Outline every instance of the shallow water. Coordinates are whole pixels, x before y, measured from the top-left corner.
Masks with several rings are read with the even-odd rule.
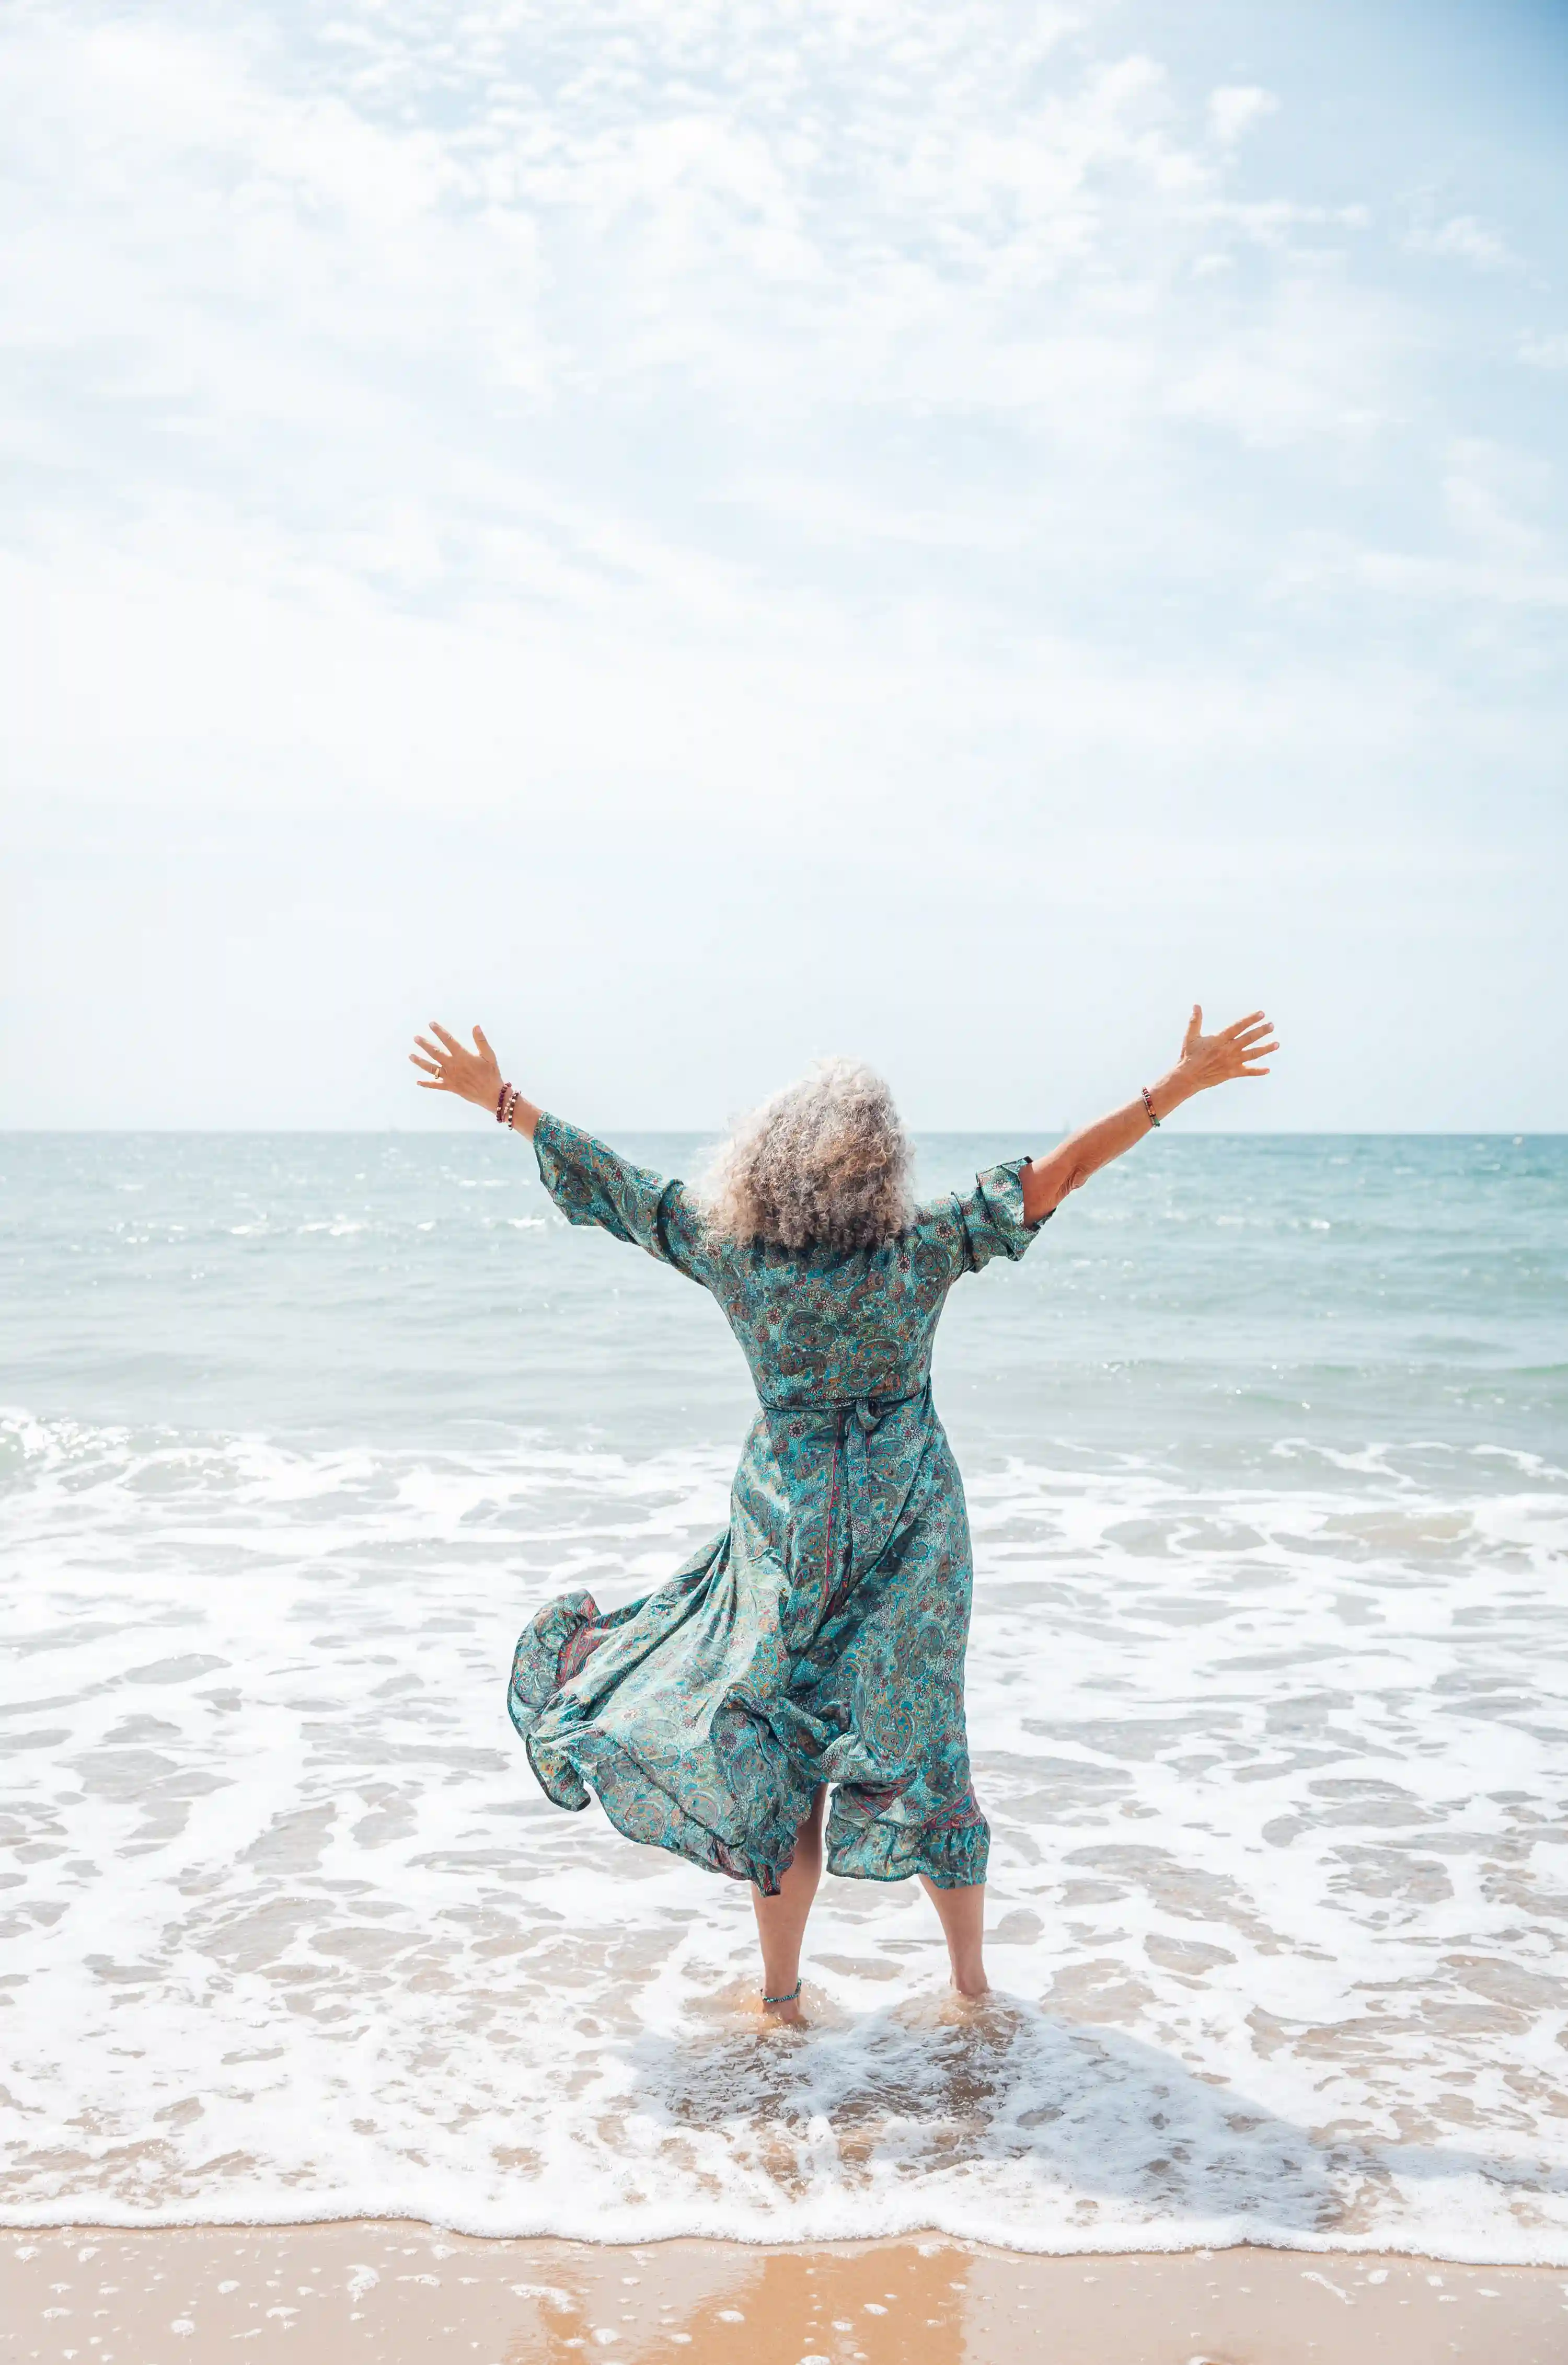
[[[6,1642],[0,1698],[6,2221],[270,2217],[402,2211],[484,2231],[841,2236],[928,2226],[1046,2249],[1269,2238],[1568,2262],[1568,1833],[1562,1821],[1568,1509],[1568,1143],[1161,1138],[1066,1208],[1023,1264],[961,1283],[942,1330],[935,1384],[969,1485],[978,1560],[969,1708],[979,1790],[992,1820],[993,2004],[969,2014],[944,2002],[935,1919],[913,1889],[828,1882],[813,1926],[807,2035],[756,2034],[745,1892],[544,1803],[504,1719],[504,1672],[517,1627],[548,1592],[586,1582],[609,1604],[654,1584],[718,1521],[751,1397],[743,1364],[709,1302],[633,1250],[556,1222],[518,1144],[456,1137],[0,1140],[6,1418],[0,1443]],[[946,1138],[924,1145],[934,1182],[1028,1144]],[[626,1140],[634,1153],[689,1167],[693,1145]]]

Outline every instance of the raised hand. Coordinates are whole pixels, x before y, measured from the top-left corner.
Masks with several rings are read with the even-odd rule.
[[[1173,1076],[1193,1093],[1236,1078],[1266,1076],[1269,1068],[1256,1063],[1279,1049],[1270,1022],[1262,1012],[1255,1012],[1212,1035],[1204,1035],[1202,1005],[1194,1005]]]
[[[1202,1006],[1194,1004],[1177,1063],[1132,1103],[1079,1131],[1022,1170],[1025,1221],[1038,1223],[1101,1168],[1147,1138],[1151,1122],[1156,1125],[1194,1093],[1235,1078],[1258,1078],[1270,1072],[1260,1062],[1279,1048],[1266,1015],[1258,1011],[1211,1036],[1204,1034]]]
[[[476,1051],[466,1050],[455,1037],[433,1021],[431,1031],[438,1040],[433,1043],[421,1034],[414,1037],[419,1048],[409,1055],[413,1065],[425,1071],[419,1080],[420,1088],[449,1093],[496,1113],[503,1081],[498,1062],[481,1028],[476,1024],[472,1030]]]

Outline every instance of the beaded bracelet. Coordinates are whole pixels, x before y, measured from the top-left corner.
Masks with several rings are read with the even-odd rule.
[[[509,1130],[513,1129],[513,1118],[519,1097],[516,1088],[509,1084],[504,1088],[502,1110],[498,1114],[498,1119]]]
[[[508,1094],[513,1090],[510,1083],[503,1082],[498,1093],[496,1108],[496,1119],[498,1125],[504,1122],[504,1106]]]
[[[1141,1091],[1141,1097],[1151,1126],[1158,1127],[1161,1122],[1155,1112],[1149,1090],[1145,1086]]]

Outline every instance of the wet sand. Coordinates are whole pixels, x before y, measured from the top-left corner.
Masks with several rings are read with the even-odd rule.
[[[0,2360],[10,2365],[199,2365],[237,2357],[333,2365],[354,2359],[479,2359],[479,2365],[562,2365],[584,2356],[704,2365],[1451,2365],[1454,2359],[1510,2365],[1564,2365],[1568,2358],[1568,2270],[1465,2267],[1386,2256],[1316,2255],[1260,2249],[1062,2259],[987,2250],[941,2238],[772,2248],[694,2240],[612,2247],[551,2240],[481,2241],[395,2221],[283,2227],[125,2232],[79,2228],[0,2235]]]

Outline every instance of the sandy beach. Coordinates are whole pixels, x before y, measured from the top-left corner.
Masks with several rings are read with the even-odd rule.
[[[1568,2357],[1568,2272],[1556,2269],[1473,2267],[1385,2255],[1315,2254],[1251,2248],[1166,2255],[1042,2257],[980,2248],[938,2238],[772,2248],[689,2240],[626,2247],[546,2240],[480,2240],[398,2222],[355,2221],[294,2227],[9,2232],[0,2243],[0,2359],[30,2365],[199,2365],[237,2353],[313,2365],[346,2359],[478,2358],[484,2365],[533,2365],[593,2352],[633,2362],[677,2357],[701,2365],[1024,2365],[1048,2351],[1053,2365],[1450,2365],[1454,2359],[1556,2365]]]

